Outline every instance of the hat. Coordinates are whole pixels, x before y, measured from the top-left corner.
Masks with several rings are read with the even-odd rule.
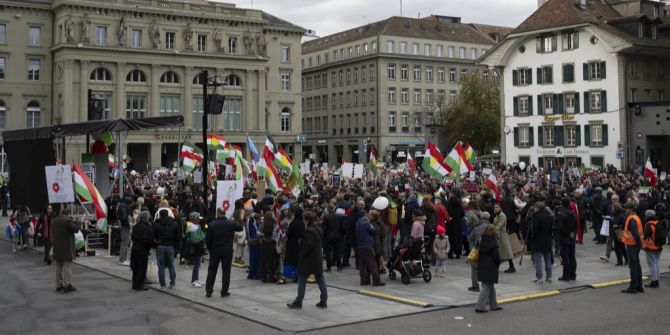
[[[648,209],[650,210],[646,210],[645,215],[646,218],[649,219],[654,218],[656,216],[656,212],[654,210]]]
[[[199,212],[191,212],[188,216],[189,220],[194,220],[199,219],[197,220],[202,220],[203,218],[201,217]]]
[[[338,215],[345,215],[345,209],[341,208],[337,208],[335,212]]]
[[[446,229],[442,225],[438,225],[437,228],[437,234],[440,235],[444,234],[446,233]]]

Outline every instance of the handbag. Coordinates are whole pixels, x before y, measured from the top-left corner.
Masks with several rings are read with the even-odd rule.
[[[203,231],[200,229],[198,229],[194,231],[190,233],[189,232],[189,237],[188,239],[190,244],[195,245],[196,245],[201,242],[205,239],[205,235]]]
[[[158,274],[158,268],[157,263],[152,261],[153,262],[150,262],[147,269],[146,280],[150,283],[154,283],[159,281]]]
[[[601,236],[609,236],[610,234],[610,227],[609,220],[605,219],[607,220],[604,220],[601,228],[599,233],[600,233]]]
[[[479,247],[474,247],[470,252],[467,257],[468,259],[471,263],[477,262],[479,258]]]
[[[75,246],[76,250],[79,250],[83,248],[85,244],[83,233],[82,233],[80,229],[78,232],[74,234],[75,242]]]
[[[513,256],[517,257],[523,254],[523,246],[520,241],[517,233],[511,233],[513,234],[509,234],[509,238]]]

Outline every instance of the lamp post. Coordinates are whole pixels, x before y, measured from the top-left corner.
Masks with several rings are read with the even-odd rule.
[[[210,78],[207,70],[203,70],[201,74],[202,78],[203,94],[203,114],[202,125],[203,153],[202,183],[203,189],[203,199],[207,206],[208,210],[211,210],[211,204],[208,200],[209,182],[209,150],[207,144],[208,114],[221,114],[224,100],[222,96],[212,95],[216,98],[211,102],[208,92]],[[222,84],[215,79],[220,76],[212,76],[213,80],[211,85],[216,91],[216,88],[225,84],[225,80]],[[214,106],[210,106],[210,102],[214,104]]]

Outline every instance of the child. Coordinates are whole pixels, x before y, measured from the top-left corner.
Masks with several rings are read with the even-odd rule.
[[[17,223],[17,219],[13,216],[11,217],[10,218],[10,223],[7,227],[5,231],[7,238],[9,238],[12,246],[12,250],[15,254],[16,252],[16,246],[20,241],[21,231],[20,227]]]
[[[437,228],[437,234],[438,236],[435,240],[433,244],[433,253],[436,257],[437,265],[435,273],[436,277],[446,277],[446,262],[448,258],[448,254],[450,247],[449,240],[446,235],[446,229],[440,224]]]

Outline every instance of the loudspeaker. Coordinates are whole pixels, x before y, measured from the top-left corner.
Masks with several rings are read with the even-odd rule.
[[[222,95],[216,94],[212,94],[209,98],[209,103],[208,114],[221,114],[222,112],[223,107],[225,99],[226,98]]]

